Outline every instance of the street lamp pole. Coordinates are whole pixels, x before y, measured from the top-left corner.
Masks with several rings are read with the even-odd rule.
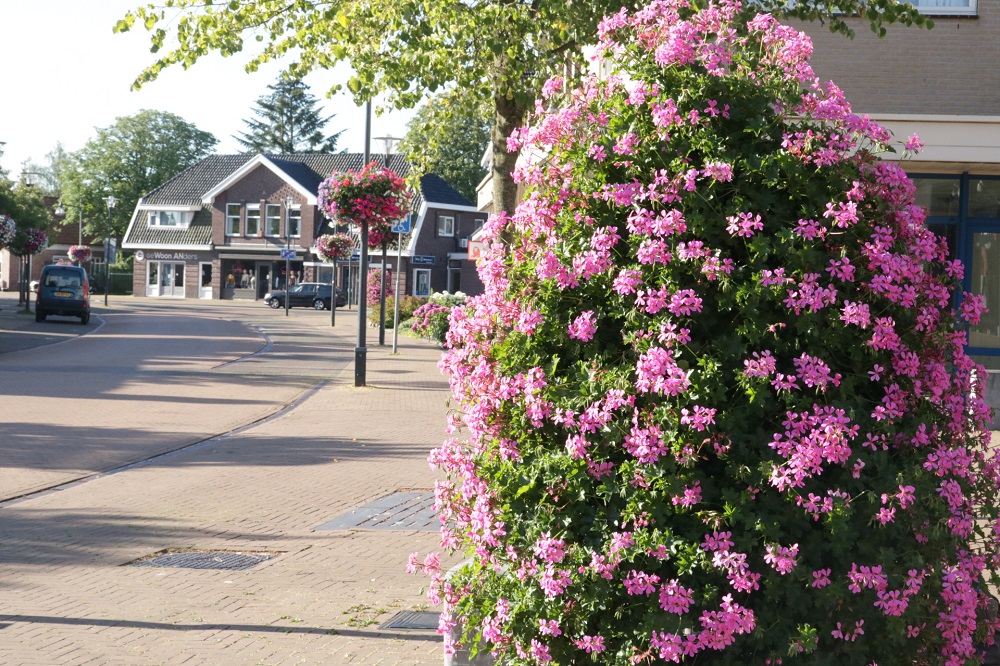
[[[285,202],[285,252],[285,279],[284,283],[285,293],[284,301],[286,318],[289,316],[290,300],[290,280],[291,276],[289,251],[291,247],[291,239],[289,225],[290,217],[291,197],[287,196]]]
[[[104,304],[107,308],[108,303],[110,272],[110,264],[111,236],[113,225],[113,211],[118,201],[112,194],[103,199],[106,202],[108,210],[108,232],[105,239],[104,244],[105,276],[104,283]]]
[[[357,341],[355,351],[355,379],[354,383],[356,387],[366,386],[366,359],[367,351],[366,344],[367,304],[366,299],[367,287],[368,253],[369,231],[367,222],[361,222],[361,242],[359,268],[360,274],[359,285]],[[366,103],[365,137],[364,148],[364,167],[368,164],[370,157],[371,127],[371,103],[370,98]]]
[[[380,293],[379,336],[379,346],[385,346],[385,310],[386,288],[387,246],[388,240],[384,239],[382,245],[382,265],[380,285]],[[385,152],[385,169],[389,170],[389,161],[392,143],[399,140],[395,137],[389,136],[382,136],[375,139],[383,141]],[[398,274],[399,267],[397,264],[396,269]],[[398,293],[395,298],[398,302]]]

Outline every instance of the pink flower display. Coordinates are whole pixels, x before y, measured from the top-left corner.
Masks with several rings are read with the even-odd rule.
[[[372,162],[359,171],[335,172],[320,184],[318,194],[320,208],[328,219],[334,222],[368,226],[369,236],[368,247],[378,247],[392,240],[391,223],[406,216],[409,200],[405,181],[394,172]]]
[[[316,253],[324,262],[343,261],[350,258],[355,248],[355,243],[353,238],[349,234],[343,233],[335,233],[318,236],[315,242]]]
[[[521,205],[487,220],[479,269],[485,292],[452,309],[440,367],[449,377],[455,411],[448,440],[430,455],[441,476],[435,494],[443,547],[463,562],[445,579],[431,566],[431,597],[446,602],[447,625],[465,627],[460,641],[494,653],[499,663],[719,663],[974,664],[999,627],[981,611],[1000,564],[1000,456],[991,446],[981,368],[965,352],[967,324],[980,320],[984,302],[955,292],[962,267],[923,222],[914,187],[897,164],[877,159],[892,142],[888,131],[853,111],[839,87],[819,80],[808,61],[813,47],[806,35],[736,1],[653,0],[605,19],[595,36],[601,75],[554,82],[509,146],[522,151],[516,176],[525,187]]]
[[[12,242],[17,227],[15,221],[9,215],[0,214],[0,248],[6,247]]]
[[[69,249],[67,253],[68,256],[71,260],[79,262],[85,262],[92,256],[92,252],[89,246],[81,245],[72,245]]]

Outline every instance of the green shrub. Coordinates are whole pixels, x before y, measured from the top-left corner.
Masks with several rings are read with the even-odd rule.
[[[414,312],[422,305],[427,302],[427,299],[407,295],[400,298],[399,313],[399,320],[402,321],[412,318]],[[393,327],[394,317],[395,297],[387,295],[386,299],[385,314],[385,327],[390,329]],[[368,320],[372,326],[378,326],[380,310],[377,299],[375,303],[369,306],[367,314]]]
[[[976,616],[997,567],[998,470],[985,425],[990,410],[981,397],[983,371],[965,355],[966,323],[979,321],[982,299],[965,294],[959,317],[949,308],[961,266],[948,259],[946,242],[927,230],[911,184],[898,166],[876,160],[892,138],[880,126],[853,114],[838,88],[817,82],[808,61],[808,38],[763,16],[752,18],[726,0],[699,9],[669,0],[609,18],[602,24],[598,47],[617,74],[569,92],[558,78],[546,84],[540,113],[513,139],[525,156],[546,156],[518,167],[528,192],[512,216],[490,217],[480,266],[485,292],[451,311],[444,360],[466,432],[431,454],[446,476],[437,490],[445,547],[469,558],[447,581],[435,554],[413,564],[434,576],[433,595],[448,602],[441,623],[464,628],[463,643],[493,650],[501,664],[649,663],[858,665],[975,664],[974,643],[991,638],[998,624]]]

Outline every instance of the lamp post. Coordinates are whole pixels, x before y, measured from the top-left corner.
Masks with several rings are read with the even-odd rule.
[[[74,207],[79,209],[78,245],[78,246],[82,246],[83,211],[83,204],[63,204],[60,200],[54,213],[59,216],[65,216],[67,211],[66,211],[65,207]],[[77,261],[78,266],[83,263],[81,262]]]
[[[285,198],[285,215],[286,219],[285,230],[285,285],[285,297],[284,301],[286,318],[289,316],[290,302],[290,280],[291,276],[290,267],[290,252],[291,246],[290,223],[290,210],[292,202],[292,198],[290,195]]]
[[[112,194],[103,199],[106,202],[108,210],[108,232],[105,239],[104,244],[105,274],[104,285],[104,304],[107,308],[108,303],[110,272],[110,262],[111,236],[113,225],[113,211],[118,201]]]
[[[387,246],[388,240],[388,236],[382,243],[382,266],[380,284],[380,305],[379,324],[379,346],[385,346],[385,308],[386,286]],[[383,141],[385,156],[385,169],[389,170],[389,160],[392,143],[401,139],[390,136],[382,136],[375,139]],[[394,299],[398,301],[398,293]],[[398,273],[398,264],[396,268]]]
[[[361,222],[361,243],[359,265],[360,276],[359,284],[357,341],[355,351],[355,387],[361,387],[366,385],[366,331],[367,305],[366,300],[368,261],[368,251],[369,231],[367,222]],[[364,148],[364,165],[368,164],[370,157],[371,127],[371,103],[370,98],[366,103],[365,137]]]

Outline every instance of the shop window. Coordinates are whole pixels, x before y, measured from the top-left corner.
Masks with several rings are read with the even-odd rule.
[[[956,176],[952,177],[938,177],[912,176],[912,180],[916,188],[915,201],[927,211],[928,217],[957,217],[959,213],[960,191],[960,178]]]
[[[987,310],[982,316],[978,324],[970,325],[969,334],[969,345],[974,348],[995,349],[1000,348],[1000,233],[981,232],[972,234],[971,293],[983,296]]]
[[[261,236],[261,211],[259,205],[248,205],[246,211],[246,236]]]
[[[226,204],[226,217],[225,234],[228,236],[236,236],[240,234],[240,230],[242,213],[242,208],[240,204],[231,204]]]
[[[921,13],[931,15],[952,15],[977,16],[977,4],[978,0],[910,0],[910,4],[917,8]]]
[[[455,234],[455,218],[452,216],[442,216],[437,217],[437,235],[441,237],[453,237]]]
[[[414,269],[414,296],[419,297],[429,297],[431,294],[431,269]]]
[[[277,237],[281,235],[281,206],[276,204],[266,204],[265,235],[269,237]]]
[[[972,178],[969,184],[968,218],[1000,218],[1000,180],[985,178],[980,179]]]

